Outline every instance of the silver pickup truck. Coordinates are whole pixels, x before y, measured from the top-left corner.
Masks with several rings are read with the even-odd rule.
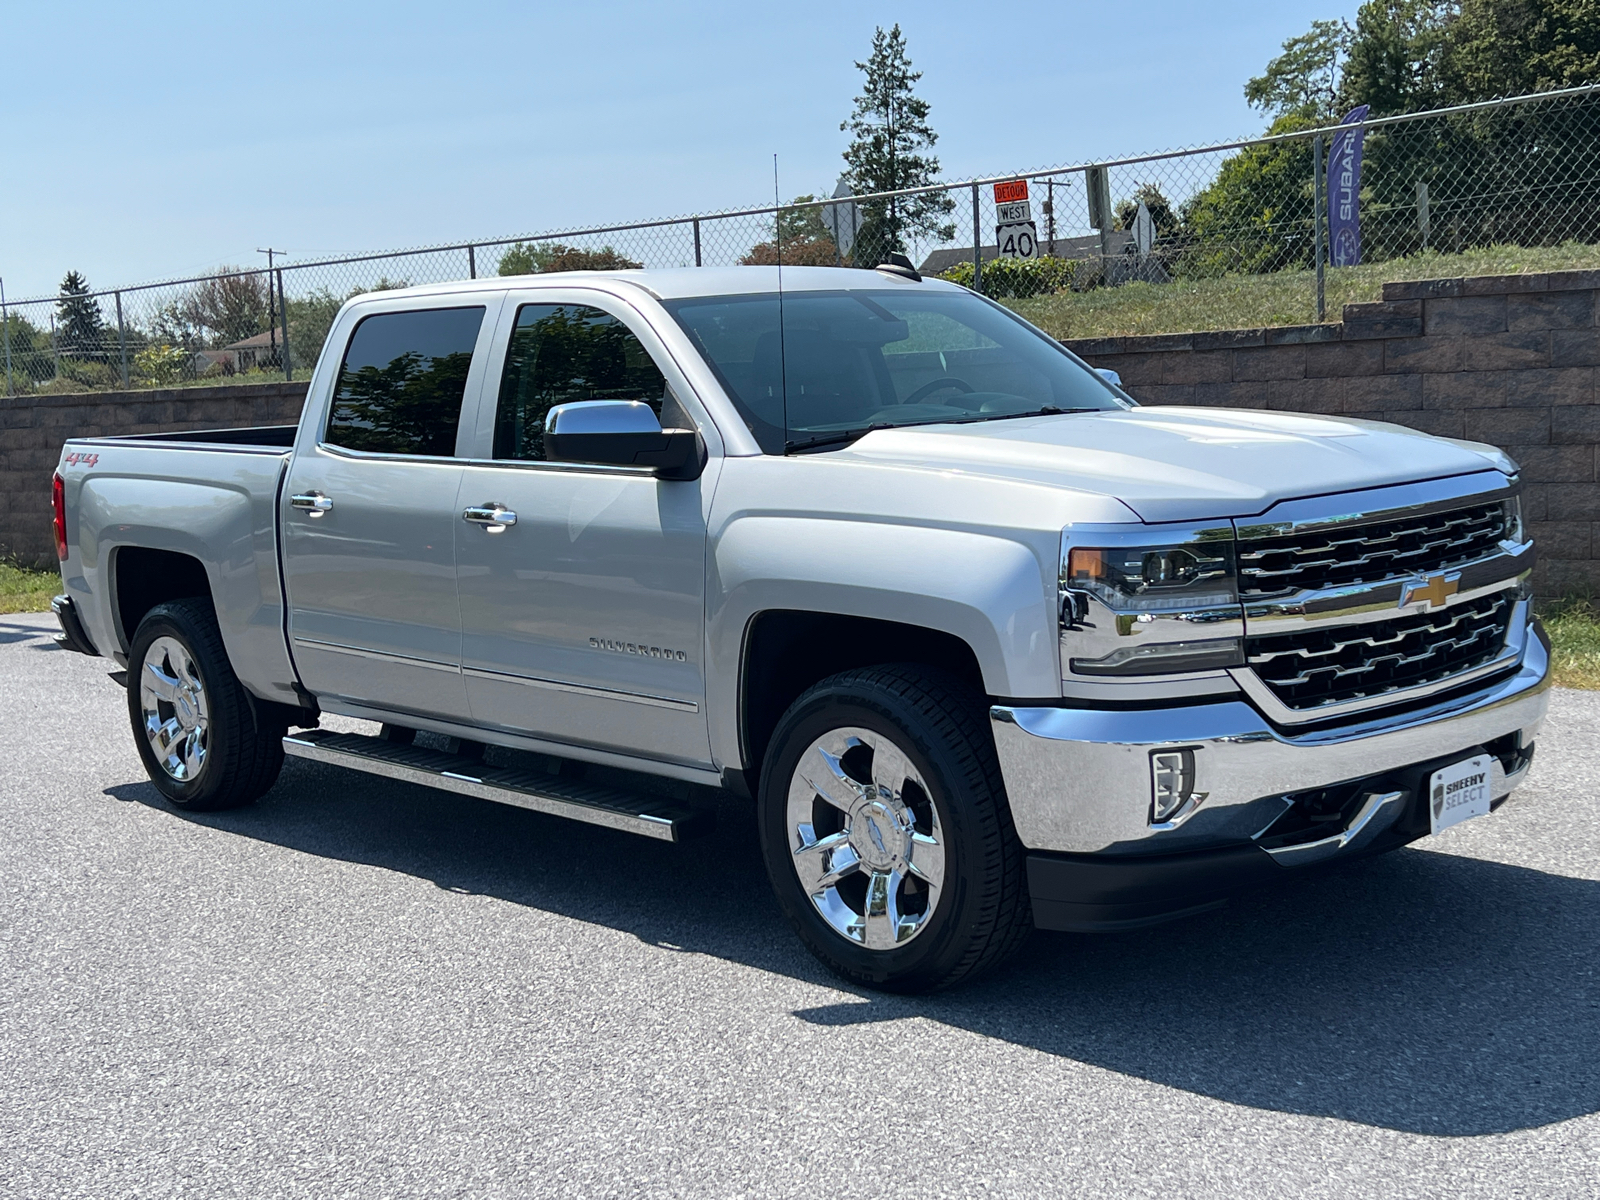
[[[1548,699],[1547,643],[1531,608],[1532,545],[1521,519],[1517,465],[1499,450],[1358,420],[1211,408],[1143,407],[1056,342],[980,294],[920,276],[904,262],[867,270],[742,268],[545,275],[414,288],[354,298],[335,320],[297,427],[75,440],[65,445],[54,490],[64,645],[123,665],[134,738],[153,783],[178,807],[209,810],[252,802],[272,786],[286,754],[665,839],[688,837],[719,789],[751,800],[778,902],[809,949],[848,980],[908,992],[950,986],[998,963],[1033,928],[1086,931],[1127,928],[1209,908],[1244,889],[1406,843],[1496,807],[1526,776]],[[323,713],[376,723],[370,736],[319,728]]]

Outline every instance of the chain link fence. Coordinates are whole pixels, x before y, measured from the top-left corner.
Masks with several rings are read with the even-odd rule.
[[[210,276],[97,291],[67,286],[56,296],[10,300],[0,310],[6,389],[15,394],[308,377],[339,305],[360,292],[484,277],[567,270],[750,265],[872,266],[903,252],[924,270],[1007,301],[1065,297],[1116,287],[1154,288],[1230,276],[1244,287],[1271,277],[1304,286],[1303,320],[1323,320],[1323,277],[1329,258],[1324,184],[1330,145],[1347,127],[1326,127],[1231,143],[884,194],[711,213],[632,224],[250,269],[224,269]],[[1499,244],[1532,247],[1600,243],[1600,85],[1366,121],[1359,209],[1362,260],[1377,263],[1429,250],[1450,254]],[[1013,199],[1027,181],[1025,211]]]

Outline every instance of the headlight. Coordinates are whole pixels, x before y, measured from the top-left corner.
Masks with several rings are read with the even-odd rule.
[[[1236,555],[1231,525],[1206,528],[1154,529],[1104,536],[1110,531],[1068,530],[1068,537],[1082,536],[1102,544],[1067,546],[1062,573],[1063,666],[1077,676],[1120,677],[1190,673],[1243,665],[1242,618],[1237,590]]]
[[[1234,548],[1231,540],[1225,543],[1203,543],[1152,547],[1072,548],[1068,560],[1066,587],[1095,595],[1115,611],[1169,610],[1237,603]]]
[[[1527,539],[1522,514],[1521,496],[1519,492],[1503,501],[1504,518],[1502,541],[1520,545]]]

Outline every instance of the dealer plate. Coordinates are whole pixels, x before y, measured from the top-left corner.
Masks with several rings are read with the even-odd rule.
[[[1489,814],[1492,782],[1491,756],[1484,755],[1457,762],[1432,774],[1429,788],[1431,832],[1435,834],[1467,819]]]

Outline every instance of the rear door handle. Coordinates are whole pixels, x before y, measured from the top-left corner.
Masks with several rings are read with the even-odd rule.
[[[290,501],[293,508],[304,511],[309,518],[319,518],[333,509],[333,501],[322,493],[315,491],[291,496]]]
[[[482,526],[487,533],[499,533],[517,523],[517,514],[504,506],[496,503],[467,507],[462,514],[464,521]]]

